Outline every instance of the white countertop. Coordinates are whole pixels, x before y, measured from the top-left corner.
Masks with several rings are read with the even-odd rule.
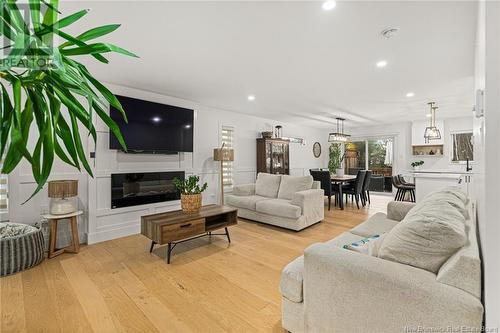
[[[470,171],[468,172],[464,170],[463,171],[457,170],[435,169],[437,170],[429,169],[424,169],[420,170],[409,170],[405,171],[406,174],[415,176],[418,175],[474,175],[474,172]]]

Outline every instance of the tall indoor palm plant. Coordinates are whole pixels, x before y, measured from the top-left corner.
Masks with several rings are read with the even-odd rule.
[[[32,196],[42,189],[50,174],[55,157],[80,170],[82,166],[92,176],[92,171],[87,160],[78,127],[81,123],[96,142],[96,130],[93,123],[94,114],[101,119],[118,139],[123,148],[127,148],[117,125],[105,112],[108,103],[120,111],[126,121],[126,115],[118,100],[106,87],[93,77],[84,65],[74,59],[73,56],[88,55],[103,63],[109,63],[103,54],[110,52],[115,52],[130,56],[134,54],[114,45],[93,41],[97,38],[110,33],[120,26],[116,24],[102,26],[88,30],[77,36],[63,32],[63,28],[72,24],[87,14],[88,10],[82,10],[59,19],[58,0],[29,0],[23,3],[12,0],[0,0],[0,36],[3,40],[3,52],[5,56],[0,62],[0,157],[5,155],[2,173],[8,174],[13,171],[23,158],[30,163],[33,176],[38,185]],[[36,143],[32,148],[27,144],[30,134],[36,138]],[[65,41],[61,45],[53,46],[56,36]],[[33,123],[37,130],[30,130]]]

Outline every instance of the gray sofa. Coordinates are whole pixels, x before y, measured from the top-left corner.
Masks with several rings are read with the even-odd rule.
[[[435,192],[426,200],[417,204],[401,202],[388,203],[387,214],[378,213],[356,227],[325,243],[315,244],[306,249],[304,254],[287,265],[282,272],[280,287],[282,298],[282,326],[293,333],[304,332],[409,332],[418,329],[441,329],[465,327],[479,328],[482,324],[483,308],[481,301],[481,265],[477,241],[475,220],[471,203],[464,202],[465,211],[455,201],[449,204],[453,190],[443,194]],[[428,234],[428,221],[441,223],[440,217],[458,217],[458,211],[464,214],[453,228],[461,232],[456,226],[463,223],[464,238],[463,245],[443,261],[434,272],[413,266],[425,265],[419,261],[430,253],[434,257],[432,245],[420,255],[410,253],[412,246],[427,246],[427,238],[440,237],[439,233],[434,235]],[[376,234],[382,234],[380,249],[377,256],[356,252],[342,247]],[[420,234],[397,233],[411,225],[409,220],[417,218],[427,219]],[[394,245],[406,237],[421,237],[420,242],[404,243],[402,251],[398,252]],[[385,253],[389,260],[381,257],[388,238],[390,243]],[[447,245],[440,246],[438,241],[437,251],[442,251]],[[414,227],[420,228],[419,223],[412,222]],[[400,238],[390,238],[391,232]],[[447,237],[440,242],[447,243]],[[409,262],[402,263],[396,260]]]
[[[320,187],[319,182],[313,181],[312,176],[306,176],[300,177],[259,173],[255,184],[234,185],[232,194],[226,195],[225,200],[226,205],[237,208],[239,217],[298,231],[323,220],[324,216],[324,192]]]

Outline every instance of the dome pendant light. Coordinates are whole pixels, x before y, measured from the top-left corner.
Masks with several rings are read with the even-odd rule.
[[[437,140],[441,139],[441,135],[440,130],[436,127],[435,118],[436,118],[435,113],[438,108],[439,107],[435,106],[436,102],[429,102],[428,105],[430,106],[431,112],[430,122],[430,126],[426,127],[424,134],[424,138],[426,143],[429,143],[430,140]]]
[[[336,119],[337,123],[337,127],[336,132],[330,133],[329,132],[329,137],[328,142],[347,142],[350,136],[344,133],[344,123],[345,119],[343,118],[337,117]]]

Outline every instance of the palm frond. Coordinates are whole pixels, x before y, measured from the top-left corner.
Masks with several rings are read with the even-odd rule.
[[[92,177],[92,169],[87,159],[83,142],[80,132],[80,125],[87,129],[95,144],[97,137],[94,121],[94,114],[106,124],[126,151],[126,144],[118,126],[109,116],[106,111],[108,104],[119,110],[126,122],[126,114],[118,100],[113,93],[95,78],[85,66],[72,58],[74,56],[90,56],[103,63],[110,62],[102,55],[111,52],[137,57],[134,53],[112,44],[99,42],[95,40],[116,30],[121,25],[113,24],[87,29],[76,37],[63,31],[67,27],[84,18],[90,11],[83,9],[59,19],[59,0],[30,0],[28,7],[22,10],[29,10],[29,23],[25,20],[15,0],[0,0],[0,36],[11,42],[2,49],[4,55],[0,62],[0,156],[5,156],[1,173],[11,173],[24,158],[30,165],[37,187],[28,200],[41,190],[49,178],[56,158],[79,170],[82,166]],[[60,46],[52,45],[56,35],[65,40]],[[34,147],[28,146],[28,138],[36,139]],[[87,108],[78,100],[81,95],[87,102]],[[36,131],[31,131],[36,123]]]

